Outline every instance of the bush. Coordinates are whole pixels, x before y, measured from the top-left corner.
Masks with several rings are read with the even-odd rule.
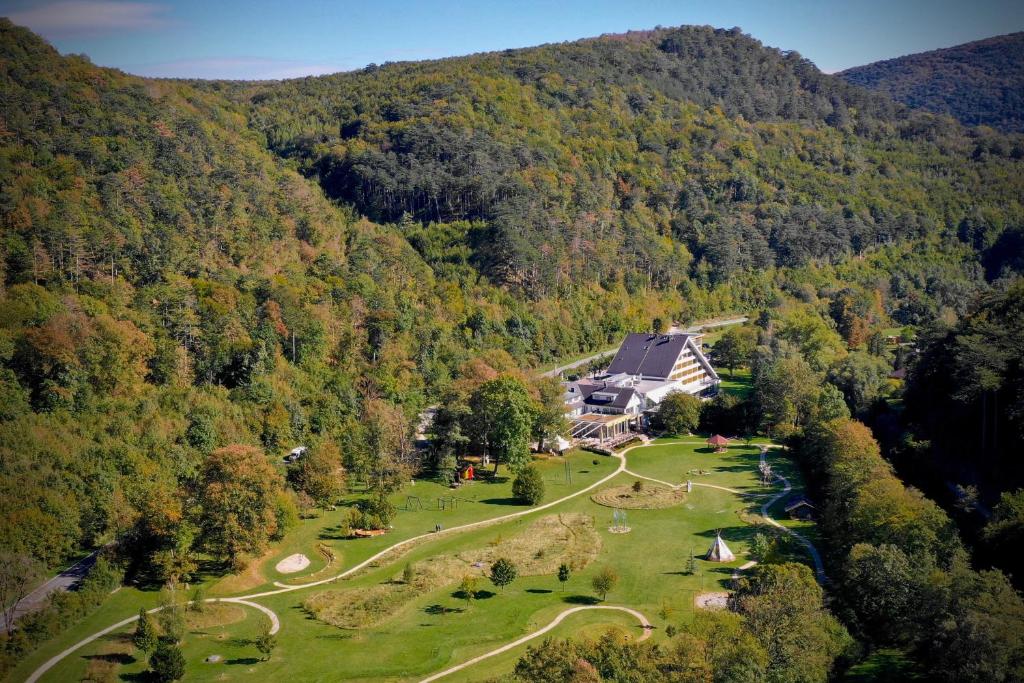
[[[532,466],[528,466],[519,472],[513,483],[512,490],[513,496],[518,499],[529,505],[537,505],[543,500],[545,491],[544,483],[538,470]]]
[[[180,648],[173,644],[166,642],[161,642],[150,657],[149,662],[154,679],[160,683],[170,683],[184,677],[185,661]]]

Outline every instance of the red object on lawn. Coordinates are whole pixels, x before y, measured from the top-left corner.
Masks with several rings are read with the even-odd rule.
[[[716,452],[724,451],[726,446],[729,444],[729,439],[717,434],[707,440],[707,445],[715,447]]]

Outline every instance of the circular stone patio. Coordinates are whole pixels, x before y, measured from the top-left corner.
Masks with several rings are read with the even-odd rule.
[[[306,569],[310,564],[309,558],[305,555],[301,553],[295,553],[279,561],[275,567],[276,571],[283,574],[295,573]]]

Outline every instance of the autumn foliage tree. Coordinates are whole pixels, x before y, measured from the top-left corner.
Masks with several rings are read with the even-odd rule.
[[[227,561],[234,567],[240,567],[244,555],[260,553],[276,531],[278,523],[276,512],[277,496],[284,485],[282,478],[259,449],[250,446],[235,444],[213,451],[202,469],[199,497],[203,512],[201,526],[202,544],[212,554]]]

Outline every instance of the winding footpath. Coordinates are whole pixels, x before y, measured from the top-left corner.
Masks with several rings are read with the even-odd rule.
[[[350,568],[331,577],[308,583],[291,585],[274,582],[276,589],[236,597],[210,598],[204,602],[224,602],[242,605],[263,612],[272,623],[269,633],[274,634],[280,630],[280,621],[276,613],[253,600],[331,583],[352,575],[389,554],[423,540],[441,537],[500,523],[546,510],[591,491],[623,473],[676,488],[684,484],[673,484],[641,475],[627,469],[626,455],[632,450],[655,445],[691,444],[704,442],[682,441],[636,445],[611,456],[619,459],[619,465],[613,472],[582,489],[537,507],[448,528],[441,531],[424,533],[395,543]],[[463,669],[483,660],[510,650],[555,628],[567,617],[583,610],[594,609],[618,610],[634,615],[645,629],[640,641],[649,637],[652,626],[644,615],[628,607],[606,605],[573,607],[562,612],[549,624],[517,640],[425,679],[423,683],[434,680]],[[44,662],[26,679],[26,683],[35,683],[48,671],[65,658],[81,648],[108,634],[130,625],[138,619],[138,615],[134,615],[97,632],[77,642]],[[813,559],[819,581],[824,581],[825,574],[819,553],[809,541],[798,533],[778,523],[768,513],[768,508],[791,491],[792,487],[788,480],[780,475],[776,475],[785,488],[762,506],[762,516],[771,524],[792,535],[807,547]],[[716,485],[693,482],[693,485],[722,490],[741,496],[757,495]],[[760,459],[764,464],[768,447],[761,445]],[[158,612],[162,607],[156,607],[147,613]]]
[[[644,632],[637,640],[637,642],[645,640],[650,636],[653,626],[644,615],[638,611],[628,607],[609,605],[599,605],[597,606],[580,606],[567,609],[560,613],[549,623],[545,626],[505,645],[425,678],[419,683],[429,683],[478,663],[484,660],[511,650],[550,631],[559,625],[564,619],[573,614],[587,610],[611,610],[625,612],[637,618]]]
[[[784,526],[771,517],[768,511],[771,506],[791,492],[792,486],[787,478],[779,474],[773,475],[783,483],[783,490],[763,504],[761,508],[762,516],[768,523],[782,530],[797,539],[808,551],[814,563],[816,577],[819,583],[824,584],[827,579],[820,554],[813,544],[805,537],[796,531]],[[766,462],[766,455],[768,448],[761,445],[760,462],[763,466]]]

